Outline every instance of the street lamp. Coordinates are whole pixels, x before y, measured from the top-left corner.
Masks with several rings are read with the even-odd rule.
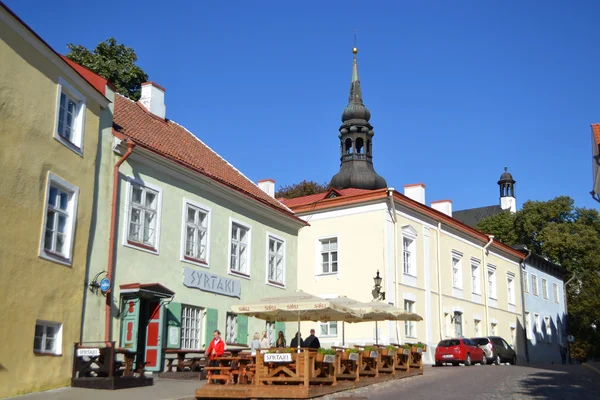
[[[374,288],[372,291],[372,293],[374,300],[385,300],[385,292],[381,292],[381,285],[382,279],[379,275],[379,271],[377,269],[377,273],[376,276],[372,279],[374,279]]]

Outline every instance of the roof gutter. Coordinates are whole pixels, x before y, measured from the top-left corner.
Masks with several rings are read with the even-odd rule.
[[[105,321],[105,342],[111,342],[111,310],[113,297],[113,293],[112,289],[114,284],[113,279],[113,275],[115,260],[114,261],[115,239],[116,221],[118,201],[119,185],[119,166],[131,155],[136,144],[128,138],[126,141],[127,146],[127,150],[123,156],[118,160],[114,167],[113,184],[113,191],[111,213],[111,219],[109,235],[109,247],[108,256],[107,277],[110,281],[110,287],[106,294]]]
[[[390,208],[390,213],[392,218],[393,228],[393,251],[394,285],[394,306],[399,307],[398,299],[399,295],[398,285],[399,285],[398,267],[398,263],[397,224],[397,218],[394,199],[393,194],[395,190],[394,188],[388,188],[387,190]],[[400,333],[399,324],[396,320],[395,325],[396,337],[397,343],[401,343],[400,338]]]

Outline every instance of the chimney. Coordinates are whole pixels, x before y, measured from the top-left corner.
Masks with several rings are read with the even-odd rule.
[[[416,184],[412,184],[404,185],[404,195],[409,198],[425,205],[425,190],[426,186],[420,182]]]
[[[151,113],[162,119],[165,119],[166,113],[166,106],[164,100],[164,95],[166,91],[164,88],[153,82],[143,82],[141,89],[141,96],[140,100],[141,104],[145,106]]]
[[[452,217],[452,201],[450,200],[438,200],[440,201],[435,201],[431,202],[431,207],[436,210],[441,212],[451,217]]]
[[[258,187],[270,196],[273,197],[275,196],[275,181],[271,179],[266,179],[258,181]]]

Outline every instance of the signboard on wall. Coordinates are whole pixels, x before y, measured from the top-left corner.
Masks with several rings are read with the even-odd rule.
[[[184,266],[184,277],[183,282],[185,286],[198,289],[204,291],[223,295],[227,296],[241,298],[241,285],[239,281],[224,277],[205,271],[196,270],[186,266]]]

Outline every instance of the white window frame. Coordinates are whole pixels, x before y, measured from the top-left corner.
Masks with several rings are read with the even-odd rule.
[[[202,346],[202,341],[204,309],[200,307],[182,304],[181,309],[181,338],[180,347],[181,349],[196,350],[200,350]],[[198,344],[195,347],[186,345],[194,341]]]
[[[481,321],[480,319],[474,318],[474,337],[479,337],[481,334]]]
[[[252,240],[252,227],[248,224],[232,218],[230,216],[229,220],[228,245],[228,256],[227,260],[228,270],[228,274],[235,276],[240,277],[247,279],[251,278]],[[245,271],[237,271],[232,269],[231,266],[232,253],[231,250],[233,237],[232,239],[233,224],[240,226],[242,228],[247,230],[246,255],[246,264]]]
[[[509,305],[516,305],[516,301],[515,282],[515,275],[511,272],[507,273],[507,301]]]
[[[539,290],[538,279],[537,275],[533,274],[531,274],[532,293],[535,296],[539,296]]]
[[[416,325],[416,321],[405,321],[405,338],[417,338]],[[403,303],[404,310],[410,312],[416,312],[415,309],[416,300],[404,298]]]
[[[496,336],[497,334],[497,323],[495,322],[491,322],[490,325],[490,335],[492,336]]]
[[[544,322],[546,326],[545,332],[546,340],[547,343],[552,343],[552,336],[551,321],[551,317],[549,316],[545,316],[544,318]]]
[[[491,265],[488,265],[487,269],[486,282],[488,289],[488,296],[490,299],[497,300],[497,274],[496,267]],[[492,278],[490,283],[490,272]]]
[[[237,343],[238,337],[237,339],[238,329],[238,315],[232,312],[226,312],[226,321],[224,341],[226,343]],[[233,323],[233,326],[230,325]]]
[[[138,178],[126,177],[125,179],[127,183],[126,188],[126,201],[124,207],[124,221],[122,242],[123,246],[158,255],[160,247],[160,237],[162,213],[162,195],[163,191],[161,187],[155,185]],[[155,240],[154,247],[133,241],[130,242],[129,237],[131,205],[132,188],[134,185],[150,189],[157,192],[156,227],[155,225]]]
[[[524,291],[525,293],[529,293],[529,283],[528,272],[524,270],[522,270],[522,278]]]
[[[49,354],[58,356],[62,355],[62,323],[60,323],[42,320],[36,320],[36,327],[39,325],[43,327],[42,342],[42,349],[36,349],[35,346],[35,330],[34,333],[34,342],[33,347],[34,353],[39,354]],[[51,350],[45,350],[45,342],[47,338],[46,334],[46,330],[49,326],[54,328],[56,330],[56,334],[54,340],[54,348]]]
[[[332,235],[330,236],[322,237],[317,239],[318,251],[316,252],[317,258],[317,275],[325,276],[330,275],[338,275],[340,272],[340,241],[338,235]],[[326,272],[323,271],[322,260],[322,254],[326,251],[323,251],[323,241],[331,240],[335,239],[337,244],[335,252],[337,253],[336,260],[337,265],[336,268],[337,268],[335,272],[330,271]],[[329,257],[329,266],[331,271],[331,263],[332,265],[331,257]],[[329,250],[328,252],[330,255],[333,251]]]
[[[534,324],[535,330],[536,340],[541,340],[541,339],[543,336],[543,334],[541,330],[541,321],[540,314],[536,313],[534,315]]]
[[[402,247],[403,255],[402,259],[403,269],[403,274],[408,276],[417,277],[417,261],[416,257],[417,253],[416,244],[416,239],[418,235],[417,231],[411,226],[407,225],[402,228]],[[406,263],[407,257],[408,255],[408,269]],[[405,241],[408,241],[408,246],[405,246]]]
[[[533,336],[532,332],[531,317],[530,313],[529,311],[525,311],[525,323],[526,335],[529,340],[531,340]]]
[[[286,271],[287,267],[286,262],[286,240],[283,238],[273,233],[267,231],[266,234],[266,269],[266,284],[272,286],[280,288],[286,288]],[[269,275],[270,271],[270,257],[271,259],[270,244],[271,240],[282,242],[282,281],[280,282],[275,281],[271,280]]]
[[[55,119],[54,133],[53,135],[55,139],[77,154],[83,157],[83,149],[85,128],[86,98],[63,78],[59,76],[57,88],[57,97]],[[72,125],[73,127],[73,132],[71,140],[64,138],[59,132],[60,108],[61,96],[63,93],[77,103],[75,120]]]
[[[549,295],[548,284],[547,279],[543,278],[542,279],[542,294],[544,299],[547,300],[549,299]]]
[[[463,290],[463,272],[462,261],[463,255],[460,253],[452,250],[451,255],[451,265],[452,271],[451,269],[452,286],[454,289],[458,289]],[[454,263],[455,259],[457,262],[456,264]],[[457,272],[455,277],[455,271]]]
[[[207,268],[210,266],[210,251],[211,227],[212,209],[205,205],[189,199],[185,198],[183,199],[182,220],[182,231],[181,242],[180,261]],[[187,227],[187,212],[188,206],[198,209],[206,214],[206,252],[204,260],[194,258],[186,255]]]
[[[338,321],[330,321],[326,322],[319,322],[318,324],[320,337],[327,338],[334,338],[338,337],[339,333],[339,326]],[[331,325],[335,323],[336,329],[336,334],[331,334]],[[321,334],[323,326],[324,328],[325,326],[327,330],[327,334]]]
[[[472,258],[471,263],[471,279],[472,293],[477,295],[481,295],[481,262]]]
[[[39,256],[44,259],[65,265],[71,266],[73,261],[73,246],[76,230],[77,212],[78,206],[79,188],[73,185],[51,172],[48,172],[46,182],[46,191],[44,199],[44,212],[42,220],[42,232],[40,240]],[[66,192],[69,196],[68,214],[70,219],[67,223],[66,230],[67,239],[64,241],[67,248],[64,255],[52,252],[45,249],[45,240],[47,219],[49,208],[49,199],[51,187],[56,187]]]
[[[559,298],[559,290],[558,285],[557,283],[553,283],[553,290],[554,302],[558,304],[560,303]]]

